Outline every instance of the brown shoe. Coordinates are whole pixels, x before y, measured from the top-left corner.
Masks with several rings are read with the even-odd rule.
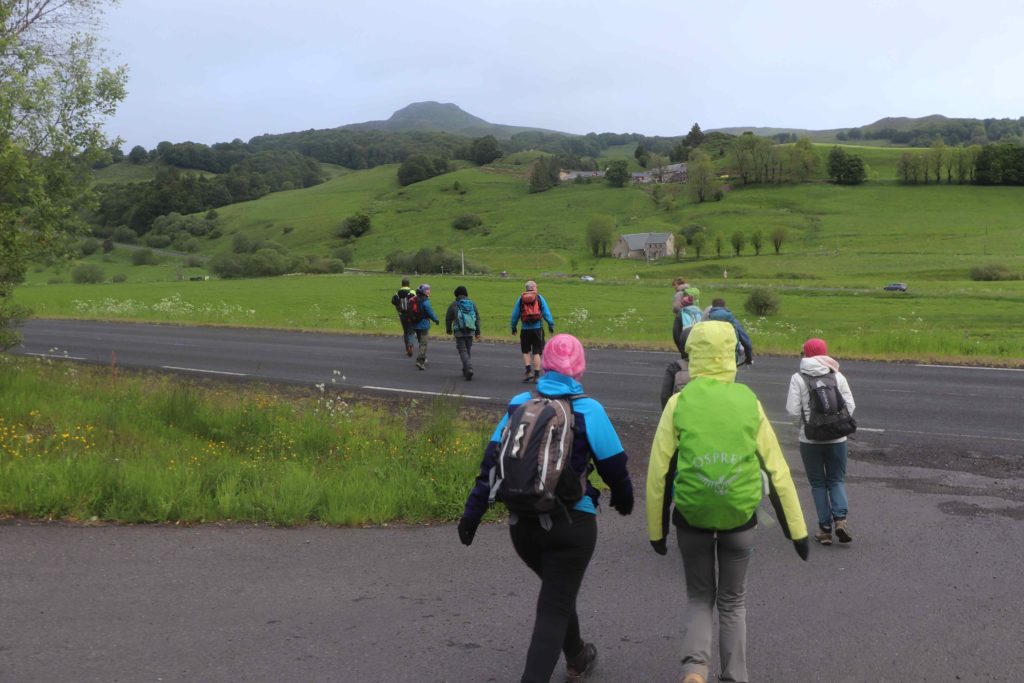
[[[571,659],[567,658],[566,671],[566,683],[582,683],[593,670],[596,663],[597,655],[596,647],[591,643],[585,643],[582,651],[575,657]]]
[[[412,345],[407,344],[406,347],[406,352],[408,357],[411,357],[413,354],[413,349]]]
[[[698,673],[689,673],[683,678],[681,683],[706,683],[705,677]]]
[[[822,545],[831,545],[833,541],[832,540],[832,533],[830,529],[820,529],[815,533],[814,537],[817,542]]]
[[[850,532],[845,518],[835,520],[835,534],[841,543],[847,543],[852,542],[853,538]]]

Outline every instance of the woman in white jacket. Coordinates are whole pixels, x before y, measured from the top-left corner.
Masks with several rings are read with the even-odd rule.
[[[815,534],[815,540],[823,545],[831,545],[834,524],[835,536],[844,544],[853,540],[847,523],[848,503],[845,487],[845,477],[847,461],[847,440],[846,436],[830,441],[813,441],[806,436],[803,427],[809,416],[809,387],[803,376],[818,377],[834,373],[837,388],[846,404],[848,411],[852,415],[855,408],[854,398],[844,375],[839,372],[839,363],[828,355],[825,340],[812,338],[805,342],[798,372],[791,377],[787,402],[787,412],[800,424],[799,437],[800,452],[817,512],[819,529]]]

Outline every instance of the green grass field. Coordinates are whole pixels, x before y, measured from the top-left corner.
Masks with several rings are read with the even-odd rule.
[[[400,520],[411,522],[457,518],[475,476],[491,427],[490,420],[464,412],[454,398],[429,404],[375,405],[324,389],[288,393],[266,387],[191,383],[178,378],[0,356],[0,516],[131,522],[175,522],[246,521],[288,525],[315,522],[344,526]]]
[[[970,279],[970,268],[995,263],[1024,274],[1024,189],[1010,187],[904,186],[894,182],[895,164],[904,149],[849,147],[864,157],[877,181],[849,188],[818,181],[797,186],[732,188],[721,202],[691,203],[682,195],[683,186],[666,186],[657,202],[648,187],[609,188],[605,183],[566,184],[540,194],[528,194],[525,176],[531,154],[524,152],[485,168],[467,167],[402,189],[391,166],[335,175],[317,187],[276,194],[219,209],[224,237],[202,242],[205,254],[228,250],[235,232],[278,242],[294,253],[326,255],[342,242],[332,235],[342,219],[360,210],[371,213],[373,228],[352,245],[356,256],[345,276],[295,276],[271,280],[187,282],[203,269],[182,269],[178,258],[164,255],[160,266],[130,266],[128,249],[118,247],[106,263],[98,253],[87,260],[101,263],[109,275],[125,273],[126,283],[72,286],[67,272],[37,267],[16,296],[43,316],[71,316],[385,332],[395,325],[387,302],[398,278],[357,275],[350,270],[380,271],[389,252],[441,245],[464,252],[467,262],[484,266],[490,274],[466,280],[485,317],[487,334],[504,338],[504,322],[523,279],[540,280],[564,331],[574,331],[594,343],[623,343],[667,347],[669,281],[680,273],[702,287],[704,303],[721,294],[739,315],[750,286],[776,287],[784,299],[780,314],[763,322],[745,318],[760,352],[788,353],[812,330],[828,335],[834,348],[863,357],[978,359],[1020,363],[1023,326],[1024,280],[977,282]],[[702,253],[650,262],[593,257],[584,240],[587,222],[596,215],[611,216],[620,232],[675,231],[695,223],[705,227],[710,238]],[[748,235],[761,230],[766,244],[758,256],[749,244],[738,257],[731,254],[730,237],[736,230]],[[480,215],[484,225],[467,231],[453,229],[451,219],[466,212]],[[462,277],[428,276],[443,301]],[[779,226],[788,232],[779,255],[773,253],[769,236]],[[909,284],[908,294],[883,293],[882,286],[895,280]],[[595,275],[596,283],[579,283],[579,274]],[[720,256],[714,247],[716,234],[725,244]],[[823,157],[832,145],[820,145]]]

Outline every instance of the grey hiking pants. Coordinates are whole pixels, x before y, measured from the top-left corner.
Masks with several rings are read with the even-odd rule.
[[[467,335],[455,334],[455,341],[462,365],[462,372],[464,377],[473,372],[471,357],[471,349],[473,341],[473,336]]]
[[[713,632],[713,610],[717,606],[719,613],[719,652],[721,667],[720,681],[747,682],[745,585],[747,569],[753,548],[754,528],[733,532],[711,532],[677,527],[677,534],[685,569],[687,601],[685,624],[681,657],[684,676],[692,672],[709,678]]]

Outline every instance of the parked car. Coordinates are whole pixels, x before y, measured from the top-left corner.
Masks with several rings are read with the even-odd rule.
[[[888,291],[892,291],[907,292],[907,285],[904,283],[892,283],[884,287],[884,290]]]
[[[580,280],[584,282],[590,282],[594,281],[595,277],[588,275],[585,275],[581,276]]]

